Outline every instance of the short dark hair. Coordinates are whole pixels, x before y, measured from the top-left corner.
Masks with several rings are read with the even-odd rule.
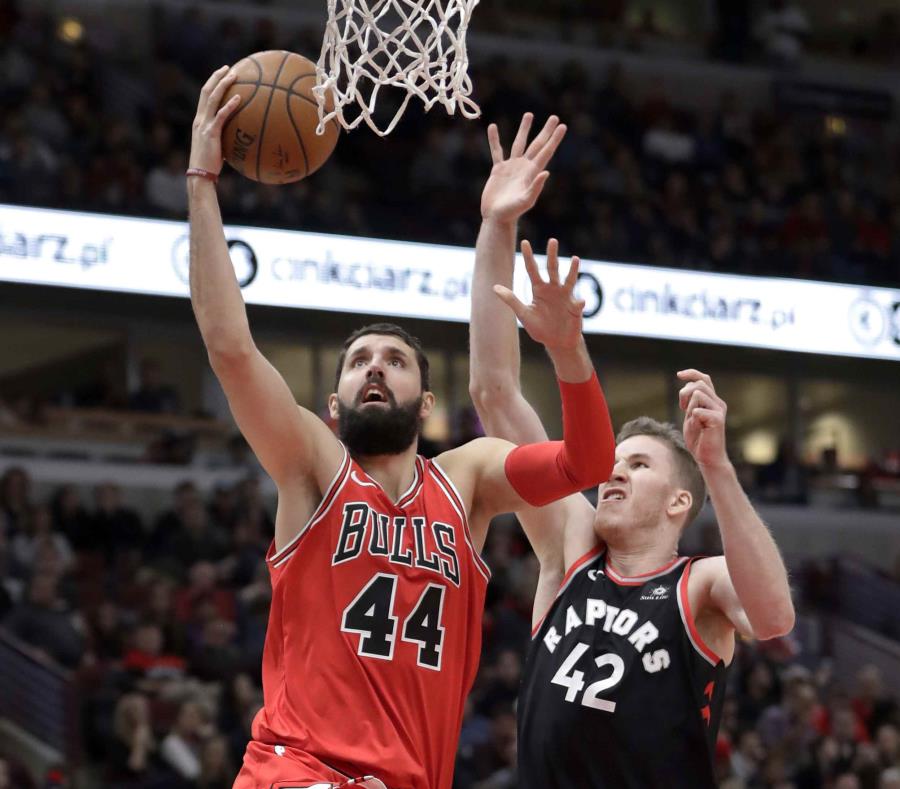
[[[616,439],[617,444],[633,436],[644,435],[659,439],[668,446],[674,459],[680,485],[691,493],[693,501],[684,525],[685,529],[697,517],[705,502],[707,493],[704,479],[697,463],[687,448],[681,431],[673,423],[661,422],[645,415],[625,423],[620,429]]]
[[[421,387],[423,391],[430,391],[430,365],[421,343],[417,338],[398,325],[384,322],[367,325],[354,331],[344,342],[336,367],[334,390],[337,390],[348,349],[360,337],[368,335],[387,335],[397,337],[414,350],[416,359],[420,372]]]

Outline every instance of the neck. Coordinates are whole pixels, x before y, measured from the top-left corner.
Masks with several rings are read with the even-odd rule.
[[[660,541],[658,533],[655,540],[640,539],[639,541],[614,539],[607,541],[607,560],[616,572],[625,577],[632,577],[648,573],[669,563],[677,554],[677,541],[667,539]]]
[[[411,486],[415,473],[415,462],[417,445],[415,441],[409,448],[398,454],[393,454],[358,456],[354,458],[371,478],[377,481],[384,491],[392,501],[396,502],[400,497]]]

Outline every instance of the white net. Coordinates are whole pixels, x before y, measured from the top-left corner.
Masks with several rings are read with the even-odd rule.
[[[364,121],[379,135],[389,134],[399,121],[411,98],[419,97],[428,111],[436,102],[442,104],[451,116],[458,110],[466,118],[479,118],[481,110],[470,97],[472,90],[466,47],[466,34],[472,11],[480,0],[328,0],[328,22],[317,67],[318,77],[314,90],[319,104],[319,134],[333,117],[348,131]],[[401,101],[385,98],[379,117],[374,117],[379,93],[386,86],[400,89]],[[326,106],[330,95],[334,107]]]

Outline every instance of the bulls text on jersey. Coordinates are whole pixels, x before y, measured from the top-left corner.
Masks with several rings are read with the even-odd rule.
[[[343,508],[341,525],[336,548],[332,557],[332,567],[351,561],[363,555],[386,558],[390,563],[430,571],[441,576],[456,586],[460,586],[460,570],[454,529],[451,525],[437,521],[430,522],[424,517],[410,517],[384,514],[376,511],[368,502],[346,502]]]

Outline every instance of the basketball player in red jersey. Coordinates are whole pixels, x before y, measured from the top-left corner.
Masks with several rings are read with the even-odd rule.
[[[565,426],[563,441],[519,447],[498,439],[480,439],[427,461],[415,454],[419,428],[434,406],[427,359],[415,339],[396,325],[379,324],[357,331],[345,342],[328,408],[339,425],[340,441],[316,415],[298,406],[282,378],[255,347],[229,256],[215,192],[215,178],[222,166],[221,129],[233,106],[219,104],[230,81],[224,68],[211,76],[201,92],[193,133],[188,184],[190,207],[191,301],[208,354],[240,429],[277,485],[279,494],[275,540],[267,558],[274,591],[263,659],[264,707],[257,716],[236,788],[333,786],[373,776],[392,789],[449,789],[465,697],[473,681],[480,651],[481,615],[489,572],[479,555],[490,518],[497,513],[558,499],[607,476],[612,462],[612,431],[606,407],[581,335],[581,304],[573,296],[577,264],[565,283],[535,281],[536,301],[527,307],[505,292],[501,296],[520,316],[531,335],[547,346],[560,380]],[[535,145],[548,161],[558,140],[550,127]]]
[[[683,431],[645,417],[623,426],[612,474],[599,488],[596,511],[581,494],[517,513],[541,564],[533,615],[534,633],[519,702],[519,785],[522,789],[558,787],[713,787],[712,755],[727,670],[733,656],[736,632],[763,640],[785,634],[793,628],[794,614],[786,571],[775,543],[741,488],[725,449],[725,406],[708,375],[691,369],[679,372]],[[532,117],[525,115],[507,158],[494,125],[487,132],[494,165],[482,196],[483,220],[477,244],[471,320],[471,394],[488,433],[518,443],[545,440],[544,427],[520,391],[518,331],[513,318],[493,308],[491,290],[511,288],[517,219],[534,205],[533,183],[547,178],[546,164],[527,143]],[[677,556],[680,535],[702,506],[708,489],[719,522],[725,556],[693,559]],[[550,241],[547,266],[552,282],[558,269],[557,244]],[[536,268],[529,243],[522,241],[522,253],[530,272]]]

